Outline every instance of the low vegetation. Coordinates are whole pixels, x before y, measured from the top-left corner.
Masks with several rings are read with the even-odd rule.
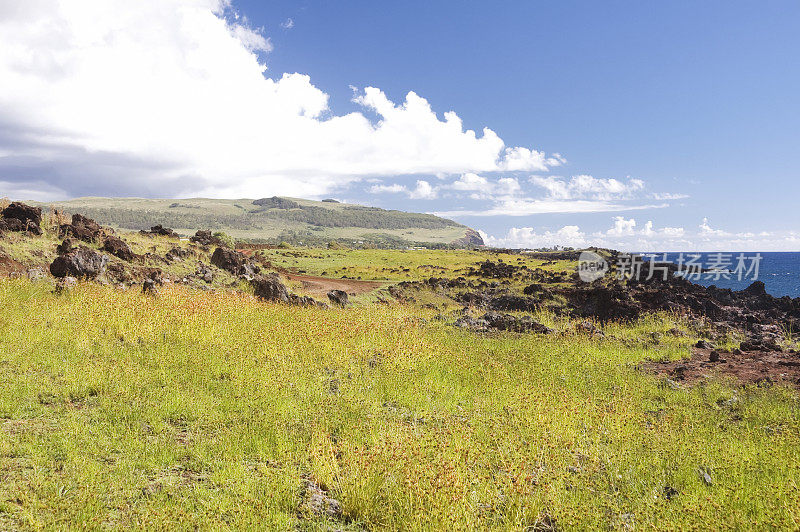
[[[780,387],[738,389],[733,383],[713,382],[691,388],[674,388],[635,369],[638,363],[651,357],[684,357],[688,346],[677,339],[656,349],[636,340],[680,325],[669,315],[652,316],[630,327],[613,327],[617,340],[597,341],[581,335],[474,335],[434,321],[432,313],[401,306],[366,306],[342,310],[305,309],[257,302],[249,296],[227,292],[201,293],[179,287],[164,290],[158,299],[87,283],[59,296],[45,283],[7,280],[0,283],[0,380],[0,472],[0,521],[10,528],[126,527],[276,528],[322,525],[329,518],[299,514],[301,478],[312,478],[342,505],[332,527],[344,529],[500,528],[517,529],[546,524],[567,529],[620,527],[696,528],[772,526],[795,529],[800,522],[797,476],[800,459],[800,424],[796,392]],[[542,315],[538,317],[562,331],[570,330],[569,323]]]
[[[343,277],[355,279],[397,281],[420,280],[433,276],[450,277],[464,274],[478,263],[487,260],[501,261],[534,269],[547,264],[548,271],[574,271],[577,262],[565,260],[554,262],[541,258],[535,258],[522,254],[498,253],[464,249],[442,250],[416,249],[412,250],[350,249],[338,246],[329,246],[328,249],[308,248],[304,247],[290,250],[278,249],[267,249],[258,251],[258,255],[271,264],[279,268],[300,270],[304,273],[333,277]]]
[[[721,294],[742,307],[723,306],[714,290],[677,285],[575,285],[574,253],[345,249],[338,246],[231,250],[224,235],[199,231],[192,242],[181,241],[163,226],[146,233],[111,233],[102,227],[79,244],[89,253],[100,253],[118,239],[131,248],[132,259],[109,257],[107,272],[90,281],[57,284],[45,271],[55,256],[65,221],[43,217],[35,231],[8,231],[0,238],[0,434],[0,529],[174,529],[427,530],[748,529],[800,527],[800,405],[797,382],[784,379],[798,359],[793,334],[775,335],[765,323],[760,337],[742,335],[752,305],[789,317],[796,302],[770,299],[756,283],[743,293]],[[770,377],[747,380],[721,370],[752,357],[769,364]],[[715,306],[722,322],[671,309],[675,298]],[[76,219],[68,231],[90,230],[93,221]],[[627,319],[586,319],[612,309]]]

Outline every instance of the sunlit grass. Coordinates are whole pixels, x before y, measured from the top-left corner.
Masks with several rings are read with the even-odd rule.
[[[800,524],[800,424],[797,392],[782,387],[741,389],[721,382],[675,389],[635,368],[647,358],[685,356],[690,339],[666,334],[680,322],[668,315],[652,316],[633,326],[607,326],[605,341],[571,333],[553,335],[475,335],[431,319],[434,313],[397,305],[372,305],[340,310],[306,309],[258,302],[248,295],[164,287],[158,299],[86,283],[64,295],[53,295],[50,285],[0,281],[0,506],[0,528],[262,528],[316,527],[298,514],[300,474],[311,474],[342,503],[344,518],[334,529],[523,529],[548,516],[563,529],[644,528],[797,528]],[[537,317],[560,331],[570,331],[570,321],[546,313]],[[647,339],[655,332],[665,338],[657,347]]]
[[[303,270],[308,274],[336,277],[360,278],[366,280],[392,280],[396,281],[424,279],[430,277],[454,277],[465,274],[467,269],[487,260],[504,262],[533,269],[540,267],[548,261],[531,258],[524,254],[490,253],[483,251],[459,250],[388,250],[366,249],[351,250],[345,249],[328,249],[295,247],[291,249],[271,249],[258,252],[275,266]],[[575,261],[559,261],[548,265],[546,269],[553,271],[574,271]]]

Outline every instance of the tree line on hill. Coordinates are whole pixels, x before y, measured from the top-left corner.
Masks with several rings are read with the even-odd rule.
[[[336,209],[331,209],[314,206],[303,206],[291,201],[298,207],[271,207],[267,205],[258,205],[252,210],[242,210],[241,214],[221,214],[194,209],[173,208],[165,210],[86,207],[80,207],[82,213],[105,224],[133,230],[146,229],[156,224],[173,227],[194,228],[205,228],[215,230],[259,230],[264,228],[265,222],[275,220],[303,223],[313,226],[334,228],[341,227],[354,227],[377,230],[408,229],[416,228],[429,229],[444,229],[454,227],[461,227],[458,223],[428,214],[410,213],[357,206],[346,206]],[[53,206],[60,209],[67,206]]]

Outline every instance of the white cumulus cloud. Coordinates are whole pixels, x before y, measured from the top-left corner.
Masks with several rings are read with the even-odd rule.
[[[636,224],[636,220],[632,218],[630,219],[626,219],[620,215],[613,218],[614,224],[612,228],[607,231],[607,235],[618,236],[629,236],[634,234]],[[652,232],[652,223],[651,226],[645,229],[646,232]]]
[[[569,225],[555,231],[537,231],[531,227],[512,227],[504,237],[493,237],[480,230],[482,238],[488,246],[499,247],[528,248],[570,247],[581,248],[590,246],[587,235],[577,226]]]
[[[670,204],[666,202],[652,203],[653,195],[646,195],[644,180],[630,178],[623,180],[598,178],[583,174],[566,179],[562,177],[533,175],[521,183],[517,177],[505,177],[493,180],[468,172],[450,185],[444,185],[440,188],[461,191],[475,191],[470,195],[471,199],[491,200],[492,206],[480,209],[465,209],[438,212],[439,215],[453,217],[476,216],[526,216],[536,214],[616,212],[635,210],[666,208]]]
[[[409,190],[404,185],[398,184],[391,184],[387,185],[381,184],[377,184],[379,185],[374,185],[369,188],[369,192],[374,194],[387,193],[397,193],[406,192]]]
[[[629,179],[622,181],[613,178],[609,179],[596,178],[590,175],[577,175],[568,180],[554,176],[543,177],[534,175],[530,180],[531,183],[546,190],[552,198],[565,200],[580,199],[606,200],[617,199],[628,199],[644,189],[644,182],[639,179]]]
[[[228,0],[34,0],[0,4],[0,180],[14,184],[12,191],[37,180],[66,196],[83,194],[253,196],[284,194],[315,197],[366,177],[518,171],[544,171],[564,160],[526,147],[508,147],[492,129],[465,130],[460,118],[450,110],[441,121],[425,99],[410,91],[403,102],[392,102],[379,88],[365,87],[353,96],[363,111],[342,115],[331,114],[327,94],[301,73],[268,74],[263,57],[273,47],[267,36],[235,14]],[[427,192],[418,187],[413,193],[422,198]]]
[[[433,187],[428,181],[422,180],[418,180],[414,189],[409,191],[409,197],[413,199],[432,199],[436,198],[438,193],[436,188]]]

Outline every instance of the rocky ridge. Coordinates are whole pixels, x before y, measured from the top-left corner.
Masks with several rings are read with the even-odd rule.
[[[56,225],[55,231],[62,240],[54,249],[56,256],[47,269],[56,280],[56,291],[63,292],[74,286],[78,279],[91,280],[125,288],[141,283],[144,294],[157,295],[159,285],[172,282],[191,285],[207,289],[223,271],[232,276],[234,288],[240,280],[249,283],[255,295],[263,300],[303,306],[329,307],[327,303],[309,297],[291,293],[276,272],[265,273],[256,261],[235,250],[225,247],[224,242],[209,231],[199,230],[191,239],[188,247],[176,245],[163,255],[152,252],[135,254],[128,243],[112,229],[80,214],[73,214],[69,223],[59,223],[64,217],[60,212],[54,212],[51,218]],[[42,236],[42,209],[14,201],[3,210],[0,219],[0,232],[24,232],[33,237]],[[175,278],[153,263],[167,265],[195,260],[197,265],[192,275]],[[140,233],[150,237],[180,238],[172,229],[158,225]],[[43,278],[47,272],[40,268],[32,268],[26,273],[29,278]],[[199,260],[213,245],[215,248],[207,263]]]

